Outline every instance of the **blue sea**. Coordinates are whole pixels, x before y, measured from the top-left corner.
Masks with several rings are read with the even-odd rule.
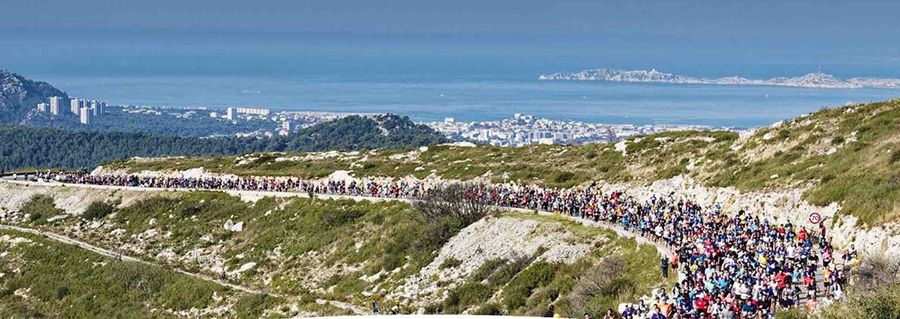
[[[748,58],[716,59],[678,50],[632,54],[615,43],[579,44],[578,40],[476,39],[382,38],[332,37],[319,35],[144,32],[63,32],[1,31],[0,36],[0,67],[36,80],[46,81],[74,96],[105,100],[114,104],[222,107],[236,105],[268,107],[276,110],[397,113],[418,120],[439,120],[449,116],[464,121],[492,120],[511,117],[515,112],[550,118],[604,123],[663,124],[696,124],[737,127],[759,126],[828,107],[900,97],[900,90],[864,89],[818,89],[773,87],[649,84],[602,82],[561,82],[537,81],[539,74],[598,67],[651,68],[693,76],[718,76],[739,75],[754,78],[797,75],[820,70],[842,77],[863,76],[900,77],[900,66],[881,63],[785,61],[770,57],[759,57],[767,63]]]

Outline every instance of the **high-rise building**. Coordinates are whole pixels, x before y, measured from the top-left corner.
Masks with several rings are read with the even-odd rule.
[[[92,114],[89,108],[85,107],[84,107],[80,109],[80,123],[84,125],[89,125],[91,122],[92,118]]]
[[[58,116],[64,104],[63,98],[58,96],[52,96],[54,97],[50,97],[50,106],[49,106],[51,114]]]
[[[101,110],[100,107],[99,102],[95,100],[91,100],[93,101],[90,101],[90,109],[93,116],[95,117],[99,115],[100,115]]]
[[[226,114],[225,118],[229,120],[234,121],[235,119],[235,108],[231,107],[228,107],[226,110]]]
[[[256,115],[263,116],[267,116],[270,114],[270,110],[265,108],[248,108],[238,107],[237,109],[236,107],[236,112],[240,114]]]
[[[37,110],[40,112],[47,112],[48,104],[46,103],[40,103],[38,104],[37,105]]]
[[[79,115],[79,111],[81,106],[78,98],[72,98],[70,101],[70,111],[72,114]]]
[[[281,122],[281,128],[278,133],[283,136],[286,135],[290,134],[291,130],[291,124],[289,121],[285,120]]]

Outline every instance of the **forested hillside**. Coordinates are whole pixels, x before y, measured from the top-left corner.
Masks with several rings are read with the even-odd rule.
[[[415,124],[407,118],[394,115],[384,115],[371,117],[353,116],[307,128],[288,136],[268,139],[224,137],[220,138],[188,138],[131,133],[103,132],[79,132],[55,129],[14,126],[0,126],[0,168],[7,170],[22,168],[72,168],[93,167],[104,162],[134,157],[235,155],[263,151],[307,151],[409,148],[444,142],[446,138],[427,127]]]

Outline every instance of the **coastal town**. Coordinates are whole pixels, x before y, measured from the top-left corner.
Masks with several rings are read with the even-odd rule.
[[[569,120],[543,118],[528,114],[514,113],[511,118],[485,121],[458,121],[454,118],[446,118],[441,121],[422,121],[418,122],[454,140],[499,146],[522,146],[536,144],[579,144],[615,142],[631,136],[673,131],[696,130],[704,131],[715,130],[740,130],[732,127],[716,127],[705,125],[675,124],[645,124],[647,125],[591,123]],[[127,114],[138,114],[146,116],[167,116],[176,119],[189,120],[200,117],[205,117],[235,124],[245,122],[269,123],[263,128],[250,131],[243,131],[231,134],[240,137],[263,137],[285,136],[296,130],[331,121],[352,115],[369,116],[376,115],[371,113],[297,111],[276,111],[263,107],[234,107],[218,108],[202,106],[185,108],[129,105],[113,106],[106,107],[106,103],[75,98],[71,99],[71,109],[63,109],[58,106],[67,104],[64,97],[51,97],[48,103],[39,103],[36,107],[39,112],[48,113],[54,116],[78,116],[81,124],[89,127],[96,117],[111,109]]]
[[[733,128],[716,128],[705,125],[651,124],[646,125],[590,123],[567,120],[559,120],[543,118],[517,113],[511,118],[493,121],[467,122],[461,122],[451,118],[447,118],[443,121],[423,123],[435,130],[444,134],[453,139],[497,146],[522,146],[534,144],[579,144],[615,142],[630,136],[671,131],[696,130],[737,130]]]

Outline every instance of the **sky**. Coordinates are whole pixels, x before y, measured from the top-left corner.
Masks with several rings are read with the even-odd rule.
[[[743,1],[703,0],[620,0],[561,0],[545,1],[523,0],[465,0],[443,1],[407,0],[306,0],[294,1],[272,0],[166,0],[144,1],[122,0],[0,0],[4,12],[0,28],[68,29],[175,29],[308,32],[333,34],[463,36],[480,35],[529,36],[648,36],[697,38],[784,39],[838,39],[845,41],[874,39],[900,35],[900,24],[896,21],[900,2],[893,0],[765,0]]]
[[[443,1],[415,0],[164,0],[144,1],[122,0],[0,0],[0,42],[12,32],[27,31],[37,35],[64,32],[82,37],[111,32],[134,34],[135,41],[153,38],[148,32],[161,32],[165,41],[167,32],[218,34],[238,33],[251,36],[234,37],[242,41],[254,38],[256,33],[276,38],[280,35],[299,35],[331,39],[416,39],[460,48],[453,41],[461,39],[492,44],[495,50],[504,50],[502,43],[524,43],[559,51],[582,51],[583,61],[597,61],[586,66],[605,66],[608,59],[618,65],[638,66],[664,64],[677,71],[678,60],[689,60],[696,65],[708,60],[719,64],[764,63],[771,65],[804,63],[805,70],[822,65],[839,65],[848,69],[860,66],[859,74],[876,75],[882,66],[888,66],[888,75],[900,76],[900,25],[897,21],[900,4],[897,0],[763,0],[744,1],[722,0],[544,0],[465,0]],[[372,48],[377,41],[368,41],[361,44],[364,49]],[[516,46],[508,46],[511,56],[517,55]],[[188,45],[201,37],[187,38]]]

